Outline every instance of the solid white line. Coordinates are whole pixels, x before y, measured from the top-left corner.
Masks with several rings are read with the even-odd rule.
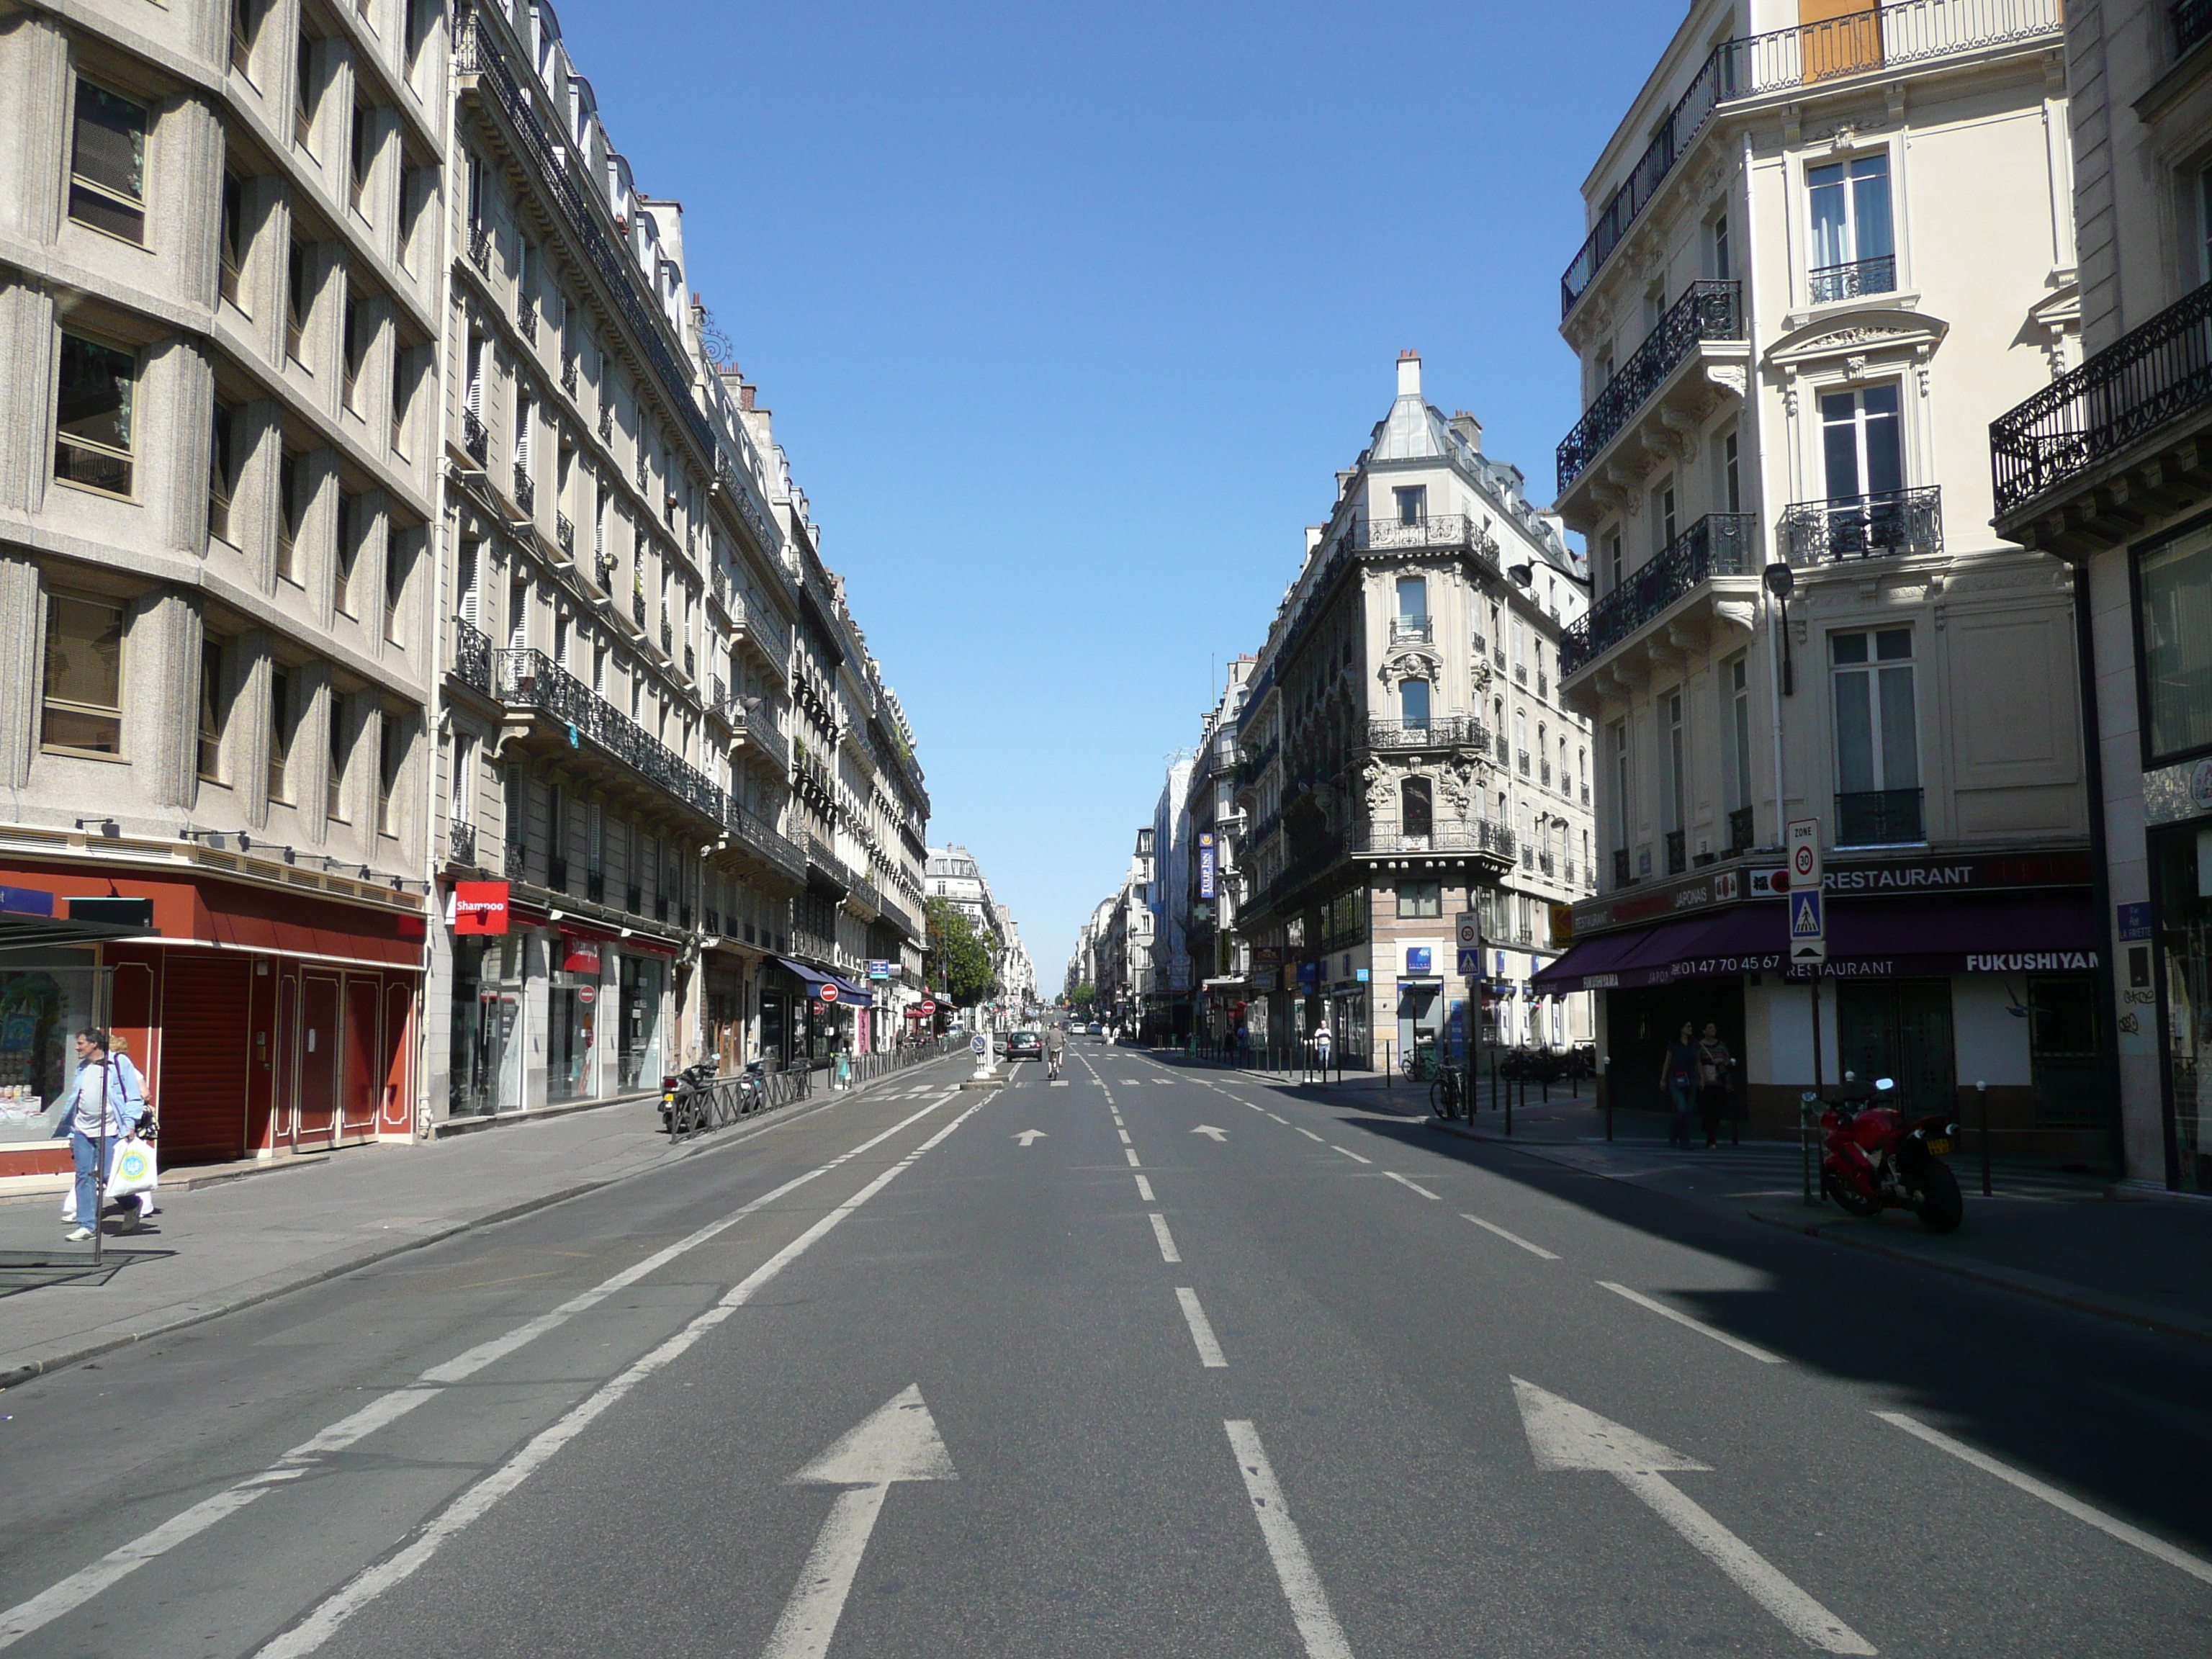
[[[1204,1368],[1224,1368],[1228,1363],[1194,1290],[1179,1286],[1176,1292]]]
[[[1125,1128],[1117,1127],[1117,1133],[1121,1140],[1125,1146],[1133,1144],[1131,1138]]]
[[[1796,1635],[1812,1646],[1833,1653],[1869,1656],[1878,1651],[1660,1474],[1617,1471],[1615,1477]]]
[[[1325,1138],[1314,1132],[1299,1125],[1297,1132],[1316,1142],[1322,1141]]]
[[[1141,1200],[1148,1202],[1156,1201],[1149,1181],[1144,1175],[1139,1174],[1134,1177]]]
[[[1130,1166],[1133,1168],[1140,1166],[1140,1161],[1133,1148],[1125,1148],[1125,1156]]]
[[[1635,1304],[1760,1362],[1769,1364],[1787,1363],[1784,1358],[1754,1346],[1675,1310],[1626,1286],[1612,1281],[1596,1281],[1601,1286]]]
[[[1350,1151],[1345,1147],[1330,1143],[1333,1149],[1363,1164],[1372,1164],[1372,1160]]]
[[[699,1229],[552,1310],[422,1373],[420,1382],[439,1386],[397,1389],[352,1413],[283,1454],[270,1468],[204,1500],[0,1615],[0,1650],[87,1601],[143,1565],[210,1528],[264,1494],[275,1482],[295,1478],[320,1457],[348,1448],[444,1392],[444,1386],[460,1382],[721,1233],[744,1218],[854,1158],[936,1110],[952,1097],[948,1093],[884,1131]]]
[[[1334,1616],[1295,1522],[1289,1515],[1283,1494],[1252,1421],[1226,1420],[1224,1426],[1255,1516],[1309,1659],[1352,1659],[1348,1640]]]
[[[1158,1213],[1152,1213],[1149,1218],[1164,1262],[1179,1263],[1182,1259],[1172,1239],[1170,1231],[1163,1215]]]
[[[1873,1415],[2050,1504],[2065,1513],[2207,1583],[2212,1583],[2212,1564],[2087,1504],[1902,1413],[1877,1411]]]
[[[763,1659],[821,1659],[829,1652],[835,1631],[888,1490],[884,1484],[843,1490],[839,1494],[799,1576],[798,1585],[763,1651]]]
[[[315,1651],[354,1614],[422,1567],[436,1552],[524,1482],[582,1431],[650,1376],[684,1353],[714,1326],[727,1319],[760,1288],[958,1127],[985,1103],[979,1102],[828,1213],[672,1337],[614,1377],[527,1443],[512,1459],[459,1496],[398,1553],[365,1569],[314,1608],[306,1619],[260,1649],[254,1659],[295,1659]]]
[[[1410,1188],[1425,1198],[1434,1200],[1439,1200],[1439,1195],[1396,1172],[1383,1171],[1388,1177]]]
[[[1500,1237],[1545,1260],[1556,1261],[1562,1259],[1558,1255],[1492,1223],[1474,1215],[1462,1212],[1462,1218]]]

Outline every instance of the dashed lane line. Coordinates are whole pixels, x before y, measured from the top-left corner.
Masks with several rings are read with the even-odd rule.
[[[1209,1369],[1225,1368],[1228,1363],[1194,1289],[1188,1287],[1177,1287],[1176,1294],[1203,1366]]]
[[[1140,1160],[1133,1147],[1125,1149],[1125,1155],[1129,1165],[1133,1168],[1140,1167]]]
[[[1383,1171],[1387,1177],[1407,1188],[1424,1197],[1433,1201],[1440,1201],[1439,1195],[1396,1171]]]
[[[1142,1173],[1134,1176],[1140,1199],[1146,1202],[1157,1201],[1152,1187],[1147,1178]]]
[[[1350,1151],[1346,1148],[1329,1142],[1332,1149],[1364,1165],[1371,1165],[1373,1160]]]
[[[1149,1218],[1164,1262],[1179,1263],[1182,1260],[1173,1240],[1164,1215],[1155,1212],[1150,1215]]]
[[[1324,1137],[1302,1126],[1297,1126],[1297,1132],[1316,1142],[1324,1142]]]
[[[1601,1286],[1638,1305],[1765,1364],[1787,1364],[1784,1357],[1769,1352],[1679,1311],[1626,1285],[1612,1281],[1596,1281]]]
[[[1474,1215],[1462,1212],[1462,1218],[1544,1260],[1557,1261],[1561,1259],[1559,1255],[1493,1223]]]

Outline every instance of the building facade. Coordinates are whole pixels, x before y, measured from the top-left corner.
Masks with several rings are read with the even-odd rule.
[[[2130,1178],[2186,1192],[2212,1192],[2212,1141],[2204,1108],[2212,987],[2212,488],[2203,471],[2212,448],[2212,398],[2204,340],[2212,292],[2212,8],[2134,0],[2072,0],[2064,16],[2082,356],[1990,426],[1997,533],[2065,562],[2074,596],[2098,875],[2094,938],[2108,969],[2098,1003],[2114,1035],[2120,1164]]]
[[[1220,1045],[1249,1026],[1251,993],[1249,945],[1242,934],[1243,851],[1249,818],[1237,801],[1240,759],[1236,732],[1255,658],[1243,654],[1229,662],[1222,697],[1206,716],[1185,791],[1184,811],[1190,826],[1191,849],[1181,897],[1191,980],[1186,1001],[1191,1012],[1186,1030],[1206,1044]]]
[[[1423,399],[1419,358],[1401,355],[1395,400],[1352,466],[1341,472],[1328,521],[1308,532],[1307,554],[1253,666],[1237,729],[1241,766],[1235,804],[1251,814],[1242,912],[1255,996],[1266,1008],[1252,1039],[1290,1047],[1327,1019],[1340,1053],[1384,1064],[1423,1049],[1463,1056],[1477,1012],[1492,1042],[1561,1045],[1578,1036],[1570,1000],[1534,989],[1534,970],[1553,954],[1552,914],[1590,887],[1589,727],[1562,702],[1557,675],[1560,634],[1583,613],[1583,576],[1555,522],[1528,503],[1519,471],[1482,453],[1480,425],[1468,414],[1447,419]],[[1462,969],[1453,920],[1461,912],[1482,917],[1482,954]]]
[[[1985,1098],[2003,1148],[2074,1160],[2102,1156],[2092,874],[2069,582],[2061,564],[1995,536],[1983,436],[1989,418],[2045,381],[2078,350],[2065,94],[2057,0],[1904,0],[1875,9],[1703,0],[1691,9],[1583,188],[1592,234],[1562,280],[1563,333],[1581,359],[1586,412],[1558,451],[1559,514],[1588,537],[1596,592],[1562,649],[1566,696],[1593,723],[1602,892],[1574,912],[1575,952],[1545,982],[1602,992],[1601,1048],[1615,1100],[1656,1107],[1660,1052],[1680,1023],[1714,1021],[1740,1059],[1753,1119],[1789,1127],[1808,1083],[1882,1072],[1929,1111]],[[1796,963],[1785,938],[1784,825],[1816,819],[1826,862],[1826,963]]]
[[[0,395],[0,618],[15,665],[0,695],[0,763],[10,790],[0,847],[9,910],[67,915],[104,896],[137,905],[137,940],[17,953],[0,969],[0,1066],[12,1107],[0,1130],[0,1177],[51,1170],[57,1149],[24,1106],[53,1100],[74,1065],[64,1035],[95,1020],[116,1026],[146,1075],[171,1162],[242,1158],[410,1133],[422,1077],[421,964],[431,903],[424,890],[436,674],[439,353],[448,56],[439,8],[386,1],[356,8],[179,1],[136,10],[13,9],[0,21],[0,305],[8,341]]]

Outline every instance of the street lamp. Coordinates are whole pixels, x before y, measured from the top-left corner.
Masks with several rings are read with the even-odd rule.
[[[1785,562],[1778,561],[1766,566],[1763,574],[1764,586],[1776,601],[1779,614],[1778,628],[1781,644],[1781,696],[1794,696],[1794,665],[1791,659],[1788,630],[1787,600],[1794,588],[1794,569]]]

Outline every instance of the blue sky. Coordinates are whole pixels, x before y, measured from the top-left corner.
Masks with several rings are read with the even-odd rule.
[[[1558,275],[1582,239],[1579,184],[1682,12],[1680,3],[1236,4],[678,4],[671,0],[567,0],[562,25],[644,191],[682,200],[690,273],[769,406],[872,646],[914,721],[934,803],[931,841],[967,844],[1018,921],[1045,988],[1054,992],[1083,917],[1119,881],[1173,752],[1194,744],[1224,659],[1256,649],[1334,484],[1389,403],[1397,350],[1419,349],[1430,402],[1479,415],[1488,453],[1518,464],[1547,501],[1553,447],[1577,416],[1572,359],[1556,333]]]

